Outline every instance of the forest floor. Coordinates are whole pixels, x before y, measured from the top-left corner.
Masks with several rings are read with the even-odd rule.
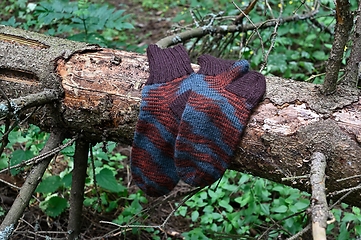
[[[109,0],[114,6],[118,6],[120,3],[125,4],[127,13],[132,15],[132,22],[135,28],[132,32],[137,40],[137,46],[140,47],[156,42],[168,35],[172,25],[171,20],[177,13],[177,9],[170,9],[166,12],[143,8],[140,2],[126,0],[122,1],[116,0]],[[190,220],[179,216],[173,216],[168,219],[169,214],[173,211],[176,202],[180,203],[185,195],[191,188],[184,184],[180,183],[169,196],[155,199],[148,197],[148,204],[143,205],[144,209],[149,209],[149,217],[145,219],[140,219],[142,224],[155,226],[160,225],[167,219],[167,225],[154,230],[159,230],[158,239],[182,239],[181,233],[189,230]],[[51,239],[66,239],[68,216],[68,211],[55,218],[50,218],[40,209],[38,201],[33,201],[26,210],[14,232],[11,239]],[[90,208],[83,207],[82,239],[153,239],[152,234],[144,230],[136,233],[130,228],[120,229],[116,226],[105,223],[101,223],[101,221],[111,221],[117,217],[122,211],[123,207],[119,206],[117,210],[110,213],[97,212]],[[10,209],[12,203],[18,195],[19,189],[10,186],[0,182],[0,204],[6,212]],[[138,189],[133,182],[127,182],[131,177],[129,172],[129,168],[124,168],[123,177],[124,183],[128,188],[128,193],[136,193]],[[5,179],[20,188],[25,179],[18,176],[12,177],[6,174],[1,174],[0,178]],[[129,156],[129,151],[122,153]],[[0,221],[5,217],[6,216],[0,216]]]

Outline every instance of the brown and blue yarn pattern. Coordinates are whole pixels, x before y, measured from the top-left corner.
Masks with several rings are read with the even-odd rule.
[[[244,128],[246,125],[252,108],[259,102],[263,95],[265,90],[265,81],[263,75],[255,72],[247,73],[249,66],[248,61],[242,60],[234,63],[229,70],[214,76],[214,70],[221,64],[229,64],[222,60],[208,56],[204,56],[200,58],[201,72],[205,74],[193,74],[188,78],[184,80],[192,83],[192,90],[183,113],[176,141],[175,160],[177,171],[180,178],[187,183],[193,186],[203,187],[211,184],[220,178],[228,167],[230,161],[234,154]],[[202,62],[207,62],[206,68],[202,70]],[[179,95],[189,90],[181,88]],[[207,76],[207,70],[211,73]]]
[[[187,53],[184,47],[180,45],[169,49],[161,49],[155,45],[150,45],[147,51],[149,61],[150,75],[142,92],[142,102],[140,108],[140,112],[134,137],[131,160],[131,167],[133,179],[140,188],[147,194],[151,196],[159,196],[169,193],[175,186],[179,180],[173,158],[175,141],[178,132],[179,118],[173,114],[170,108],[170,104],[178,97],[177,92],[183,80],[193,72]]]
[[[180,179],[193,186],[203,187],[211,184],[221,177],[228,167],[237,147],[252,110],[261,99],[265,91],[265,80],[263,75],[254,71],[248,72],[249,64],[244,60],[235,62],[216,58],[206,55],[199,57],[198,61],[201,67],[198,73],[194,73],[191,67],[189,58],[184,47],[179,45],[173,48],[161,49],[155,45],[150,45],[147,50],[150,71],[150,75],[142,92],[142,100],[139,117],[134,137],[131,159],[131,168],[134,181],[148,196],[160,196],[169,193],[176,185]]]

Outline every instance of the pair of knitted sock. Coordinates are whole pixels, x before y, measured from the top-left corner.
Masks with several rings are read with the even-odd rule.
[[[263,75],[252,71],[248,72],[249,65],[247,61],[231,61],[215,58],[209,55],[202,55],[198,60],[201,69],[194,74],[185,48],[180,45],[173,48],[161,49],[155,45],[150,45],[147,50],[150,71],[150,75],[142,92],[142,100],[139,117],[134,137],[131,159],[131,168],[134,181],[145,193],[151,196],[159,196],[169,193],[176,185],[180,179],[193,186],[203,187],[211,184],[219,179],[226,170],[239,142],[243,130],[247,123],[251,111],[261,99],[265,91],[265,79]]]

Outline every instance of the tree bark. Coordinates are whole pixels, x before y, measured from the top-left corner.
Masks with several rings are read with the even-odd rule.
[[[70,195],[70,209],[69,213],[68,234],[68,240],[81,239],[80,234],[81,234],[82,218],[82,213],[84,197],[84,190],[86,178],[86,172],[88,164],[89,143],[83,138],[79,138],[76,142],[75,148],[74,159],[74,167],[72,173],[72,185]]]
[[[332,94],[336,90],[337,82],[339,78],[339,71],[341,67],[342,61],[343,56],[346,44],[349,39],[349,34],[353,26],[353,17],[350,11],[350,4],[348,0],[335,0],[336,8],[336,23],[335,30],[334,39],[332,47],[326,68],[326,73],[324,81],[323,89],[325,94]]]
[[[142,87],[148,76],[148,65],[146,57],[141,54],[108,49],[46,36],[8,27],[0,27],[0,88],[4,90],[9,99],[15,99],[49,89],[59,92],[59,98],[42,108],[29,120],[45,130],[60,127],[69,136],[80,132],[89,141],[111,140],[131,144],[139,110]],[[233,161],[231,168],[282,183],[282,178],[310,174],[310,158],[314,152],[323,152],[327,160],[327,188],[329,193],[358,185],[359,178],[355,177],[346,181],[337,181],[343,178],[361,174],[361,104],[360,91],[350,86],[340,85],[334,94],[325,96],[320,93],[320,86],[304,82],[298,82],[277,77],[267,77],[267,91],[264,98],[251,117],[240,144],[239,152]],[[310,192],[310,185],[306,177],[283,183]],[[343,201],[361,207],[360,192],[354,192]],[[18,117],[22,118],[26,112],[22,112]],[[2,103],[5,107],[7,102],[4,98]],[[335,195],[335,199],[342,196]]]

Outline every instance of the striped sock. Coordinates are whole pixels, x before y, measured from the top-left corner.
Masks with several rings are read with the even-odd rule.
[[[175,157],[174,159],[179,177],[185,182],[193,186],[203,187],[211,184],[220,178],[228,167],[231,159],[233,157],[241,136],[243,130],[246,125],[252,109],[261,99],[265,91],[265,79],[262,74],[255,72],[248,72],[249,64],[244,60],[235,62],[228,71],[220,73],[229,62],[224,62],[208,55],[204,55],[199,58],[199,63],[201,68],[197,74],[193,74],[184,81],[193,81],[193,87],[183,112],[176,142]],[[222,67],[220,67],[220,63],[223,63]]]
[[[149,196],[160,196],[169,193],[175,186],[179,180],[173,158],[174,152],[175,139],[177,135],[180,119],[171,111],[170,106],[174,100],[178,97],[177,92],[182,81],[193,72],[188,55],[185,48],[180,45],[173,48],[165,49],[161,49],[155,45],[150,45],[147,50],[150,73],[149,77],[142,92],[142,101],[134,138],[131,156],[131,169],[133,178],[136,184]],[[184,110],[179,107],[178,111],[182,112]]]

